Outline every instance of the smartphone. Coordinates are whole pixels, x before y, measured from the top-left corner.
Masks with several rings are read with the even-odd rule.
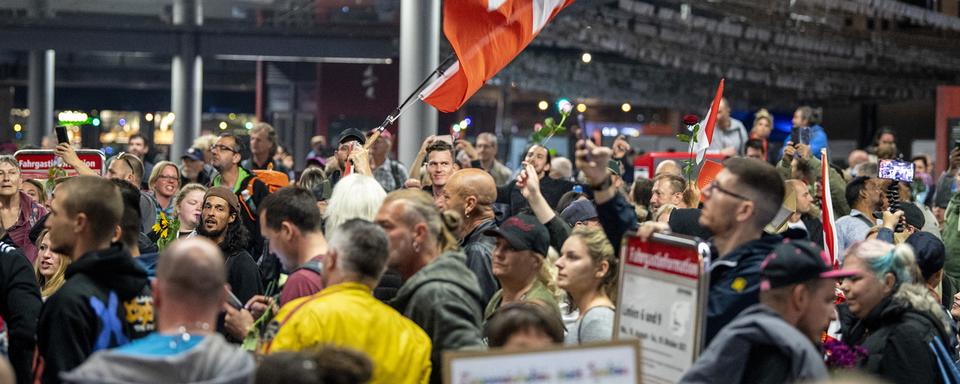
[[[953,150],[954,149],[960,148],[960,140],[954,140]]]
[[[227,294],[227,303],[236,309],[239,310],[243,308],[243,303],[241,303],[239,299],[228,289],[227,290],[226,287],[224,288]]]
[[[809,145],[811,140],[811,129],[808,127],[804,127],[799,129],[799,142],[800,144]]]
[[[800,129],[802,128],[798,127],[795,126],[791,128],[791,134],[790,132],[791,138],[790,140],[793,145],[799,144],[800,142]]]
[[[443,141],[447,142],[449,144],[454,145],[454,139],[452,135],[438,135],[437,137],[436,135],[436,140]]]
[[[899,181],[908,183],[913,182],[914,178],[915,165],[911,162],[892,160],[879,160],[879,166],[878,177],[885,179]]]
[[[55,129],[56,134],[58,142],[59,143],[69,143],[69,139],[66,128],[65,126],[56,126]]]

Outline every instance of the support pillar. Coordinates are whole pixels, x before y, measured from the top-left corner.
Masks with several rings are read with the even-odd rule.
[[[55,54],[53,50],[34,50],[29,52],[28,63],[28,108],[30,112],[28,119],[29,124],[26,128],[27,143],[32,145],[39,146],[44,136],[52,133],[55,119],[54,114],[54,66]]]
[[[401,1],[400,60],[399,102],[403,101],[438,65],[441,8],[439,0]],[[417,100],[414,105],[399,118],[398,155],[400,160],[411,167],[420,165],[412,164],[421,144],[427,136],[437,134],[437,111],[430,106]]]
[[[172,58],[171,73],[171,110],[176,116],[173,124],[174,136],[173,144],[170,151],[170,159],[175,161],[190,148],[194,139],[200,135],[201,127],[203,62],[197,51],[195,36],[192,32],[193,28],[189,28],[180,37],[180,51]],[[187,25],[193,27],[202,26],[202,0],[175,0],[173,7],[173,24],[180,26]]]

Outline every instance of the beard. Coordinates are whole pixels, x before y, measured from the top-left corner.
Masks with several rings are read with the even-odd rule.
[[[195,229],[198,235],[208,238],[215,241],[226,231],[226,227],[218,229],[208,231],[205,227],[201,221]]]

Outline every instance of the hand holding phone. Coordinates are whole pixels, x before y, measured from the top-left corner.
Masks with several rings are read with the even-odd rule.
[[[56,126],[55,128],[55,132],[57,137],[58,143],[69,143],[69,137],[65,126]]]

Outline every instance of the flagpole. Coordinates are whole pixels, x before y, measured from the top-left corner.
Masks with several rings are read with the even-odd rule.
[[[455,52],[451,52],[451,54],[430,73],[411,94],[407,96],[401,104],[390,114],[386,118],[381,125],[374,130],[365,147],[367,149],[377,140],[385,128],[393,123],[414,104],[410,102],[427,86],[434,76],[442,75],[447,66],[456,58]]]

